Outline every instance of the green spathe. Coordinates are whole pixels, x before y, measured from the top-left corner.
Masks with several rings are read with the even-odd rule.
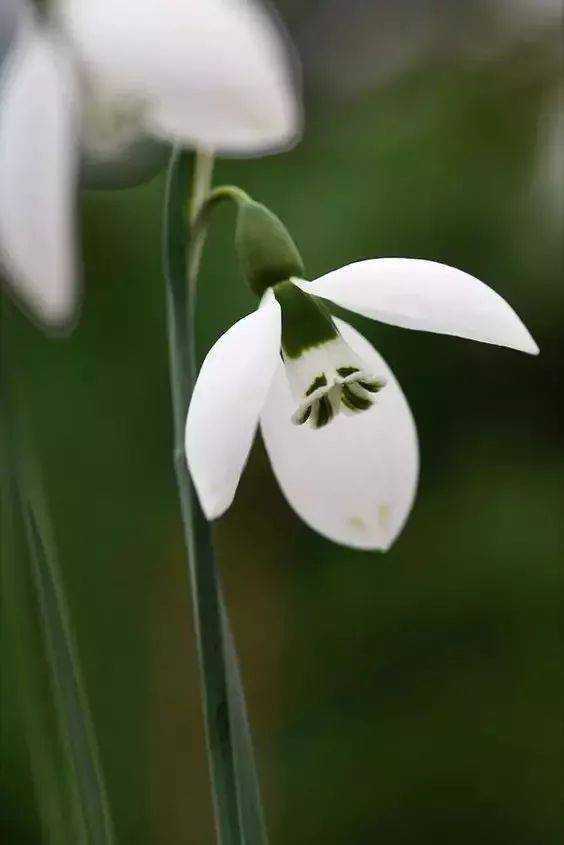
[[[282,326],[281,345],[286,357],[295,359],[299,357],[305,350],[322,345],[338,337],[338,332],[327,310],[318,300],[303,291],[290,281],[286,280],[274,286],[274,294],[281,307],[282,317]]]
[[[248,199],[239,204],[235,241],[236,249],[242,270],[254,292],[260,297],[270,287],[291,277],[303,277],[304,271],[302,260],[294,242],[279,218],[263,205],[252,200]]]

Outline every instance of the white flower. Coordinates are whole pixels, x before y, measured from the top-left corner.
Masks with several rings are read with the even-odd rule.
[[[388,549],[403,527],[414,500],[418,473],[418,448],[416,430],[408,404],[395,377],[381,356],[361,334],[341,319],[331,318],[318,296],[355,312],[393,325],[454,335],[538,354],[538,347],[516,313],[497,293],[469,274],[428,260],[384,258],[357,262],[310,282],[292,278],[266,290],[258,309],[232,326],[215,344],[203,362],[189,409],[186,430],[186,458],[207,519],[218,518],[231,504],[259,423],[272,467],[289,504],[312,529],[336,542],[364,549]]]
[[[74,205],[81,144],[102,154],[114,153],[144,134],[225,154],[245,155],[265,153],[286,147],[297,137],[301,119],[290,52],[275,20],[254,0],[58,0],[48,22],[39,21],[27,6],[22,7],[23,22],[2,70],[0,82],[0,258],[16,293],[43,322],[62,324],[74,314],[78,293],[75,245]]]

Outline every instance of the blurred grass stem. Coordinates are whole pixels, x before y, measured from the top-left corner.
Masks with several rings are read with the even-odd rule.
[[[25,374],[17,370],[15,314],[9,304],[4,301],[1,321],[2,347],[0,382],[1,387],[2,485],[2,592],[5,626],[16,656],[18,684],[42,828],[47,840],[57,845],[110,845],[116,842],[96,742],[65,599],[55,545],[40,471],[37,464],[28,420],[32,418],[25,394]]]

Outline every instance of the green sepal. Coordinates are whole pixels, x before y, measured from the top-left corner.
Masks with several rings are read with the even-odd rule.
[[[241,268],[251,287],[258,296],[262,296],[267,289],[282,281],[292,277],[303,278],[304,272],[303,262],[295,244],[282,222],[265,206],[252,200],[248,199],[239,204],[235,241],[236,248]]]
[[[315,298],[303,291],[289,280],[274,285],[274,294],[281,307],[282,317],[282,328],[281,343],[283,351],[288,358],[298,358],[305,350],[321,345],[338,337],[338,332],[326,308]]]

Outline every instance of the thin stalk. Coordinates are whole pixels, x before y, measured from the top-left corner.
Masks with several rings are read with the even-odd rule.
[[[210,194],[215,160],[214,154],[211,152],[200,148],[195,155],[194,168],[194,173],[191,185],[186,186],[191,191],[189,203],[189,224],[192,225],[202,207]]]
[[[188,471],[184,448],[184,428],[186,415],[197,372],[194,330],[197,280],[206,232],[206,226],[194,226],[209,192],[213,162],[208,154],[197,154],[194,169],[192,199],[188,208],[185,197],[190,173],[190,155],[181,151],[174,151],[169,169],[165,213],[165,259],[167,314],[174,427],[174,461],[187,549],[194,615],[202,680],[202,690],[217,839],[220,845],[266,845],[267,841],[241,679],[213,547],[211,528],[202,511]]]
[[[184,424],[193,381],[195,363],[194,346],[190,333],[193,297],[188,295],[186,254],[189,225],[185,198],[189,171],[189,156],[180,152],[174,155],[169,174],[166,220],[167,307],[174,424],[174,461],[187,549],[197,641],[202,678],[202,689],[216,828],[220,845],[240,845],[243,841],[240,828],[228,702],[224,645],[218,589],[218,577],[208,524],[201,513],[188,471],[184,451]]]
[[[191,236],[190,264],[188,273],[189,281],[189,289],[195,298],[196,293],[197,278],[207,231],[213,211],[220,203],[230,201],[240,206],[252,200],[248,194],[236,186],[226,185],[213,188],[197,205],[191,202],[190,226]]]
[[[197,367],[194,332],[191,330],[194,324],[198,277],[207,231],[207,225],[196,227],[196,223],[205,206],[210,193],[214,162],[214,155],[208,152],[200,151],[195,156],[194,174],[192,182],[192,192],[189,205],[188,221],[190,233],[190,244],[188,270],[187,269],[189,294],[190,299],[188,303],[189,312],[187,316],[192,325],[189,329],[191,333],[191,352],[189,364],[191,381],[195,382]]]

